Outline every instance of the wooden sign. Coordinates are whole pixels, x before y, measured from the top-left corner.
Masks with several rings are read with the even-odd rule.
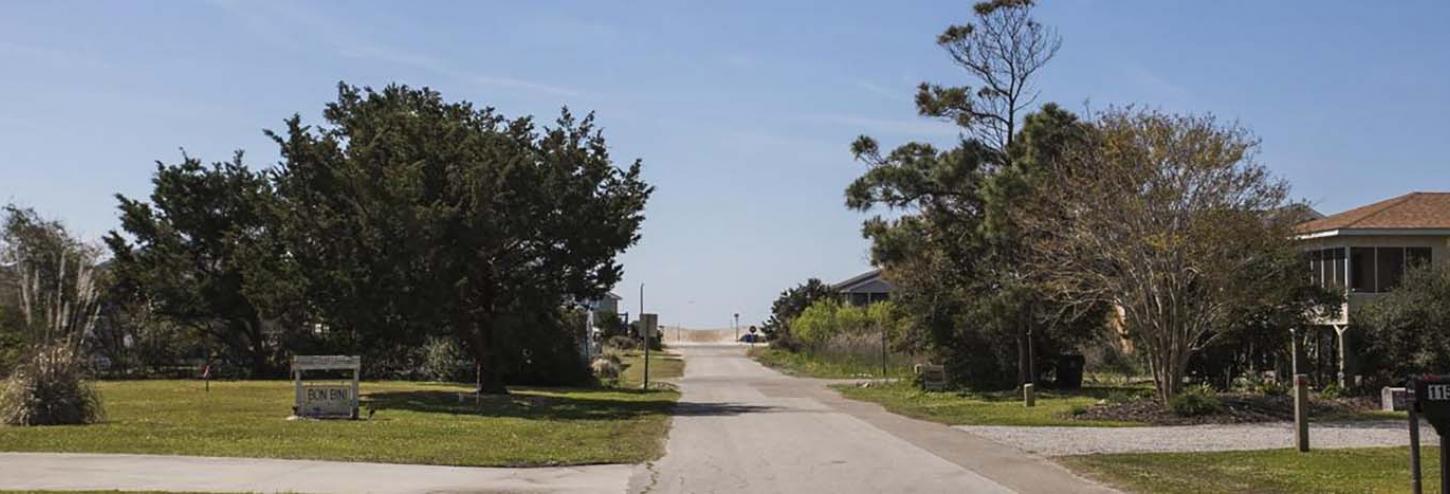
[[[360,356],[324,355],[326,356],[294,356],[292,364],[295,391],[294,416],[313,418],[348,418],[355,419],[359,417],[359,384],[361,365]],[[308,371],[323,371],[326,370],[351,370],[351,383],[304,383],[304,374]]]
[[[292,368],[293,372],[307,370],[360,370],[360,356],[323,355],[319,356],[294,356],[292,364]]]
[[[343,384],[303,384],[302,416],[325,418],[351,418],[354,413],[354,400],[351,386]]]

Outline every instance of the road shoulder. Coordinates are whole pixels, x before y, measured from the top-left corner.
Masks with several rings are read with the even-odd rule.
[[[626,464],[532,468],[491,468],[293,460],[118,454],[0,453],[0,489],[33,490],[110,490],[135,491],[354,493],[363,492],[415,493],[438,492],[513,492],[578,493],[623,492],[634,465]]]

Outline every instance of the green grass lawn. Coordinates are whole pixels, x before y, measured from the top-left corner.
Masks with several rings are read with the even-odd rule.
[[[377,412],[371,421],[288,421],[294,396],[290,381],[214,381],[208,394],[199,381],[121,381],[97,383],[107,415],[105,423],[83,426],[18,427],[0,426],[0,451],[24,451],[132,453],[316,459],[477,466],[522,466],[642,462],[660,457],[668,428],[669,412],[678,396],[676,392],[614,389],[548,389],[512,388],[511,396],[485,396],[476,402],[466,386],[407,382],[364,382],[360,391]]]
[[[651,388],[654,388],[654,381],[662,379],[679,379],[683,374],[685,362],[679,355],[667,352],[650,351],[650,360],[649,373],[651,380]],[[643,351],[622,351],[622,362],[623,370],[620,377],[619,385],[623,387],[638,387],[643,383],[644,369]]]
[[[808,352],[792,352],[765,346],[750,348],[748,355],[760,363],[789,375],[820,378],[882,378],[880,356],[837,356],[815,355]],[[910,363],[901,361],[900,356],[888,356],[887,377],[909,377],[912,372]]]
[[[851,399],[879,403],[891,412],[915,418],[953,425],[1071,426],[1094,426],[1107,427],[1144,425],[1132,422],[1073,420],[1068,417],[1074,407],[1088,407],[1112,391],[1121,391],[1125,388],[1087,387],[1079,392],[1067,394],[1044,390],[1038,393],[1035,406],[1030,408],[1024,406],[1020,396],[1014,392],[988,393],[926,392],[909,383],[903,382],[865,388],[851,385],[833,386],[844,396]]]
[[[1060,458],[1064,464],[1083,473],[1132,492],[1157,493],[1400,493],[1410,491],[1410,473],[1407,447],[1321,450],[1301,454],[1293,449],[1243,452],[1095,455]],[[1437,448],[1424,446],[1422,460],[1425,492],[1437,492],[1439,479]]]

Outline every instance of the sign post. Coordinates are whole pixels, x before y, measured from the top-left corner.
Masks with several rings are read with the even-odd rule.
[[[1421,492],[1421,477],[1419,457],[1418,416],[1423,416],[1432,426],[1441,439],[1440,446],[1441,493],[1450,493],[1450,448],[1447,448],[1446,436],[1450,434],[1450,375],[1425,375],[1410,378],[1409,389],[1411,393],[1412,404],[1409,410],[1411,439],[1412,484],[1415,493]]]
[[[1295,441],[1298,452],[1310,452],[1310,442],[1308,418],[1308,374],[1295,374],[1294,379],[1294,406],[1295,428]]]
[[[647,390],[649,385],[650,349],[653,338],[657,331],[658,318],[656,314],[652,314],[640,313],[639,326],[644,344],[644,373],[642,389]]]
[[[313,418],[343,418],[358,419],[359,400],[360,356],[294,356],[292,364],[295,397],[294,416]],[[320,384],[306,384],[303,380],[306,371],[324,371],[327,370],[351,370],[351,385],[334,383]]]

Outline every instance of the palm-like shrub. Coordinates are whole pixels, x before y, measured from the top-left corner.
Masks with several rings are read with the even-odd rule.
[[[85,380],[87,366],[82,344],[94,327],[100,305],[96,265],[97,249],[75,239],[57,222],[44,220],[31,210],[7,206],[0,236],[0,265],[18,274],[17,300],[26,349],[24,355],[0,388],[0,422],[22,426],[90,423],[102,418],[99,397]]]
[[[84,377],[84,360],[71,345],[54,344],[38,348],[20,363],[4,382],[0,395],[0,422],[11,425],[28,426],[94,423],[104,418],[99,395]]]

